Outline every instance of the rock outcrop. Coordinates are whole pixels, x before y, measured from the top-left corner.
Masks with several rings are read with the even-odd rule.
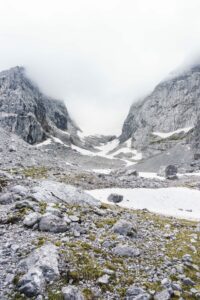
[[[0,73],[0,126],[10,131],[15,133],[31,145],[42,141],[46,139],[49,134],[60,138],[69,143],[71,138],[76,135],[78,128],[72,120],[64,103],[61,101],[48,97],[41,93],[37,86],[26,76],[25,69],[22,67],[16,67]]]
[[[26,273],[19,279],[18,286],[19,292],[23,292],[26,296],[31,297],[36,296],[42,292],[45,288],[46,283],[51,282],[59,278],[60,274],[59,275],[58,262],[58,252],[56,246],[51,243],[48,243],[41,247],[42,248],[37,249],[32,253],[24,260],[20,262],[19,268],[20,272]]]
[[[149,146],[151,147],[155,147],[157,141],[159,144],[159,148],[162,148],[160,141],[163,138],[156,140],[152,133],[155,132],[161,132],[166,133],[175,131],[182,128],[191,128],[191,131],[187,132],[180,132],[177,134],[171,136],[172,138],[165,139],[165,145],[162,150],[169,148],[178,140],[183,140],[192,130],[196,123],[199,113],[200,104],[199,100],[200,90],[200,65],[192,67],[187,71],[163,81],[155,87],[153,92],[142,100],[132,105],[128,115],[124,123],[121,136],[119,141],[123,142],[130,138],[132,138],[133,147],[141,149]]]

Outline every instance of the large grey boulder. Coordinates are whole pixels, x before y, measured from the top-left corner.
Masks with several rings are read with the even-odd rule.
[[[135,237],[137,233],[137,227],[136,223],[130,222],[122,219],[118,221],[117,221],[113,226],[112,228],[113,232],[118,234],[131,237]]]
[[[55,232],[53,233],[66,232],[69,228],[68,224],[65,220],[65,219],[52,214],[47,213],[47,214],[41,217],[40,219],[39,226],[39,230],[42,231]]]
[[[58,279],[60,275],[58,267],[58,254],[57,247],[51,243],[48,243],[40,248],[35,250],[25,259],[20,263],[18,267],[19,272],[25,273],[20,279],[17,285],[19,291],[23,293],[29,297],[36,296],[41,293],[43,293],[46,283],[52,282]]]
[[[38,223],[39,219],[40,221],[41,216],[42,215],[36,212],[33,212],[25,216],[25,218],[23,222],[24,225],[28,227],[31,227],[37,223]]]
[[[114,255],[124,257],[136,257],[140,256],[140,250],[131,246],[127,245],[123,245],[121,244],[117,246],[113,249],[113,251]]]
[[[168,165],[165,169],[165,175],[166,179],[170,179],[172,180],[177,179],[177,174],[178,170],[176,166],[174,165]]]
[[[123,195],[115,194],[113,193],[108,196],[108,201],[115,203],[119,203],[123,201]]]
[[[12,186],[10,189],[10,191],[21,196],[27,196],[28,192],[29,194],[29,189],[27,187],[20,185],[14,185],[16,186]]]
[[[18,284],[18,290],[22,293],[26,295],[28,297],[33,297],[43,293],[45,289],[45,280],[42,272],[43,271],[38,268],[35,268],[33,267],[21,278]]]
[[[64,300],[84,300],[84,296],[82,294],[76,286],[68,285],[70,286],[63,287],[62,289],[62,293]]]
[[[157,292],[154,297],[154,300],[170,300],[171,298],[171,296],[168,290],[166,289],[160,292]]]
[[[41,202],[42,201],[49,203],[57,203],[62,202],[66,203],[70,205],[82,205],[80,206],[87,205],[100,207],[101,202],[90,195],[77,188],[70,185],[67,185],[63,183],[48,180],[44,180],[40,182],[39,181],[38,185],[33,188],[31,192],[31,197],[37,201]]]
[[[10,203],[14,202],[14,198],[12,193],[7,192],[0,195],[0,204],[6,204],[4,205],[8,204],[12,204]]]
[[[137,286],[133,285],[134,286],[130,286],[127,290],[126,293],[125,300],[149,300],[151,298],[149,294],[143,289]]]

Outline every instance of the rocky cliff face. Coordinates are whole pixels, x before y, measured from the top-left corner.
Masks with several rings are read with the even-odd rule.
[[[199,114],[200,102],[200,65],[192,67],[190,70],[161,82],[158,86],[155,87],[154,91],[140,102],[133,104],[125,121],[123,126],[122,133],[120,137],[120,141],[123,142],[128,139],[132,138],[133,147],[141,149],[154,144],[153,132],[171,132],[182,128],[195,126]],[[183,140],[183,136],[180,138]]]
[[[0,126],[17,134],[30,144],[34,144],[43,141],[50,135],[57,136],[69,143],[71,139],[76,133],[78,129],[77,127],[70,117],[65,105],[61,101],[50,98],[42,94],[36,86],[26,76],[24,68],[20,67],[16,67],[0,73]]]

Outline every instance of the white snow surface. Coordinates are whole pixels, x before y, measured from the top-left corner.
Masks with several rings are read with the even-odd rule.
[[[133,189],[111,188],[86,191],[89,194],[93,196],[103,202],[112,204],[106,200],[111,193],[115,193],[123,195],[124,197],[123,201],[118,204],[119,206],[132,209],[148,209],[149,211],[164,215],[180,218],[192,220],[200,220],[200,191],[192,189],[181,187],[173,187],[169,188],[150,189],[140,188]]]
[[[98,151],[99,150],[101,151],[97,153],[99,154],[97,155],[106,157],[111,156],[113,156],[108,154],[108,153],[113,150],[119,145],[119,140],[117,139],[116,139],[112,140],[112,141],[102,145],[102,146],[97,147]]]
[[[48,145],[52,143],[52,140],[50,138],[42,142],[37,144],[37,145],[34,146],[36,147],[40,147]]]
[[[132,148],[131,147],[131,139],[127,140],[124,144],[123,147],[115,151],[115,149],[118,145],[119,147],[119,141],[120,140],[116,139],[112,141],[97,148],[101,152],[98,152],[98,156],[101,156],[112,159],[115,159],[115,156],[121,153],[131,153],[133,154],[133,158],[134,160],[138,160],[142,159],[142,154],[140,153],[136,150]],[[129,160],[123,159],[128,165],[130,162]],[[132,161],[131,164],[134,164]],[[111,153],[109,152],[114,151]]]
[[[112,141],[95,148],[99,152],[95,152],[88,150],[84,149],[74,145],[71,145],[71,148],[77,151],[83,155],[94,156],[98,156],[103,157],[109,159],[120,159],[116,157],[115,157],[117,154],[122,153],[132,153],[133,155],[132,159],[135,161],[137,161],[141,159],[142,157],[142,153],[140,153],[136,150],[131,148],[131,139],[124,143],[123,147],[115,151],[115,149],[118,145],[119,147],[119,140],[117,139],[112,140]],[[125,162],[127,166],[134,165],[136,162],[131,161],[127,159],[124,158],[120,160]],[[114,151],[111,153],[109,152]]]
[[[152,132],[152,134],[160,137],[164,139],[165,139],[175,134],[181,133],[182,132],[186,133],[190,131],[193,127],[184,127],[186,128],[182,128],[171,132],[163,133],[165,132]]]
[[[98,155],[97,154],[96,152],[93,152],[89,150],[81,148],[72,144],[71,147],[71,148],[75,150],[83,155],[94,156]]]
[[[92,169],[87,171],[92,171],[96,173],[105,174],[111,174],[109,173],[113,170],[111,169]]]
[[[151,172],[139,172],[139,176],[144,178],[148,178],[155,179],[153,178],[161,180],[165,180],[165,178],[157,175],[157,173]]]

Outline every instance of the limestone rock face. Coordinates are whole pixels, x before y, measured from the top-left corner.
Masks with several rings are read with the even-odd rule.
[[[26,76],[24,67],[16,67],[0,73],[0,126],[18,135],[31,145],[43,141],[49,135],[57,136],[65,139],[65,142],[70,141],[70,136],[76,135],[78,128],[72,120],[63,102],[48,97],[42,94],[36,85]]]
[[[132,141],[135,148],[144,148],[150,144],[152,148],[155,147],[155,142],[152,138],[152,132],[172,132],[182,128],[191,127],[195,126],[198,117],[200,105],[199,97],[200,91],[200,65],[192,67],[188,70],[166,80],[157,85],[152,93],[143,99],[143,100],[133,104],[125,121],[123,126],[122,133],[120,137],[120,141],[123,142],[132,137]],[[170,148],[174,144],[169,142],[164,145],[159,142],[159,148]],[[174,143],[179,137],[175,136],[173,140]],[[180,136],[180,139],[183,140],[184,136]]]

